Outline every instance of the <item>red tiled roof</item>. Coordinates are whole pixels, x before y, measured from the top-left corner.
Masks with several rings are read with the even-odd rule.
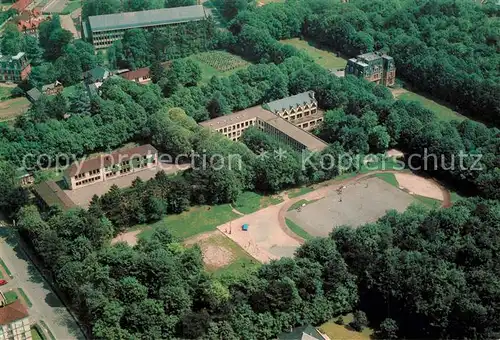
[[[27,309],[21,302],[18,298],[17,300],[5,306],[0,308],[0,325],[7,325],[15,321],[23,319],[29,316]]]
[[[152,155],[158,153],[157,149],[150,144],[147,144],[124,150],[114,152],[110,154],[106,154],[86,160],[82,164],[74,163],[67,169],[65,171],[65,175],[69,177],[75,176],[80,173],[85,173],[90,171],[95,170],[114,165],[127,160],[136,156],[144,156],[150,154]]]
[[[124,72],[120,74],[119,74],[122,78],[133,81],[134,80],[143,77],[148,77],[149,79],[150,71],[150,67],[143,67],[145,68],[140,68],[136,70]],[[172,63],[171,61],[167,61],[160,64],[165,68],[169,68]]]
[[[132,71],[125,72],[120,74],[120,76],[128,80],[130,80],[132,81],[139,78],[149,78],[150,68],[148,67],[143,67],[145,68],[140,68],[136,70]]]

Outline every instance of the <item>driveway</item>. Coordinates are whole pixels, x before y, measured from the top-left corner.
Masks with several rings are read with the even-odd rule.
[[[0,228],[0,256],[3,260],[13,276],[6,285],[2,287],[2,291],[8,291],[9,289],[22,288],[32,303],[32,307],[28,308],[32,324],[37,323],[41,320],[45,322],[56,339],[86,339],[74,319],[61,301],[54,293],[49,285],[28,257],[20,243],[18,235],[12,228],[3,224]]]

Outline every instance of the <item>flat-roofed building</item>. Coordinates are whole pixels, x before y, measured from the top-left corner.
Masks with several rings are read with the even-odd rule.
[[[376,52],[359,55],[357,58],[352,58],[348,60],[345,71],[346,74],[351,74],[356,76],[365,78],[366,80],[387,86],[393,86],[395,82],[396,70],[395,64],[393,58],[384,53]]]
[[[102,15],[88,17],[87,21],[83,26],[83,32],[86,39],[93,44],[96,49],[108,48],[115,41],[122,39],[126,30],[139,28],[148,29],[156,29],[172,25],[177,25],[189,22],[205,20],[210,14],[202,5],[196,5],[192,6],[177,7],[134,12],[130,12]]]
[[[86,160],[82,162],[76,162],[64,171],[64,179],[69,189],[74,190],[98,182],[102,182],[132,173],[148,169],[156,168],[158,163],[158,151],[151,145],[148,144],[114,152],[110,154],[106,154]]]
[[[302,129],[309,131],[312,130],[320,125],[324,118],[324,112],[318,109],[318,104],[313,91],[308,91],[303,93],[302,93],[267,103],[264,107],[268,109],[272,112]]]
[[[301,151],[306,149],[310,151],[322,151],[327,145],[325,142],[306,131],[298,127],[281,117],[260,106],[256,106],[245,110],[237,112],[200,123],[200,125],[213,129],[234,141],[238,141],[245,130],[253,126],[258,128],[275,137],[296,150]]]

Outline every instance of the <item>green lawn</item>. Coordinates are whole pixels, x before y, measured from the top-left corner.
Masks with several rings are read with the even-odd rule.
[[[0,264],[9,277],[13,278],[13,276],[11,272],[2,259],[0,259]]]
[[[290,230],[299,236],[306,240],[309,240],[315,238],[312,236],[303,229],[298,225],[290,219],[286,218],[285,217],[286,224]]]
[[[32,303],[30,299],[28,297],[25,292],[22,288],[18,288],[20,294],[28,306],[28,307],[32,307]]]
[[[76,85],[72,85],[64,88],[62,93],[67,97],[69,97],[73,94],[74,94],[78,85],[78,84]]]
[[[11,120],[22,114],[30,108],[31,104],[26,97],[18,97],[16,98],[8,99],[0,102],[0,121],[6,121]]]
[[[362,332],[357,332],[351,329],[347,326],[353,319],[353,314],[348,314],[342,317],[345,325],[338,325],[332,321],[327,322],[318,328],[331,339],[338,339],[361,340],[367,340],[372,339],[373,333],[373,329],[369,328],[365,328]]]
[[[42,334],[41,330],[40,330],[38,325],[36,325],[31,328],[31,330],[32,340],[44,340],[45,338]]]
[[[433,209],[439,208],[442,205],[442,201],[431,198],[418,195],[413,195],[413,196],[417,201],[430,208]]]
[[[300,50],[304,51],[310,56],[311,56],[316,63],[327,69],[333,69],[346,68],[347,60],[336,56],[333,52],[328,51],[317,48],[310,43],[304,40],[297,38],[282,40],[281,42],[285,44],[291,45],[295,47]]]
[[[289,190],[288,197],[290,198],[294,198],[308,193],[313,191],[314,189],[310,187],[302,187],[300,188],[291,190],[290,192]]]
[[[406,92],[401,94],[397,98],[398,100],[415,101],[419,102],[426,108],[436,113],[438,118],[444,121],[450,121],[455,120],[462,121],[466,119],[466,117],[454,111],[448,107],[437,102],[431,99],[425,97],[419,94],[412,92]]]
[[[214,51],[210,52],[206,52],[190,56],[187,58],[198,64],[202,71],[202,76],[201,83],[204,84],[208,83],[213,76],[226,77],[238,71],[246,68],[250,63],[244,60],[239,57],[223,51]]]
[[[0,86],[0,101],[2,101],[11,98],[11,90],[12,92],[13,87],[5,86]]]
[[[295,210],[303,205],[308,205],[317,201],[318,200],[308,200],[302,199],[292,204],[287,211],[291,211]]]
[[[198,234],[215,230],[217,226],[228,222],[240,216],[233,212],[231,207],[228,203],[223,205],[213,206],[199,206],[191,208],[190,210],[176,215],[168,215],[160,221],[151,225],[151,228],[145,228],[139,235],[139,237],[144,238],[150,237],[154,230],[158,228],[167,228],[173,236],[181,240],[183,240]]]
[[[39,322],[49,335],[50,339],[52,340],[56,340],[54,336],[51,331],[43,320],[40,320]]]
[[[381,173],[379,174],[375,174],[374,178],[375,177],[377,177],[392,185],[396,187],[399,187],[399,184],[394,174],[392,173]]]
[[[66,6],[60,14],[65,15],[67,15],[71,13],[77,9],[81,7],[81,5],[82,5],[80,0],[70,0],[67,4]]]
[[[18,299],[18,295],[16,291],[15,290],[11,290],[4,293],[5,298],[6,302],[6,304],[9,304],[13,302]]]
[[[281,197],[268,196],[264,196],[254,192],[243,192],[234,203],[233,205],[235,209],[244,214],[248,214],[252,213],[269,206],[281,203],[283,201]]]

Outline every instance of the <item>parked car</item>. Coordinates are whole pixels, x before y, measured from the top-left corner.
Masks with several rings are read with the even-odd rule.
[[[0,279],[0,286],[7,284],[7,281],[6,280]]]

